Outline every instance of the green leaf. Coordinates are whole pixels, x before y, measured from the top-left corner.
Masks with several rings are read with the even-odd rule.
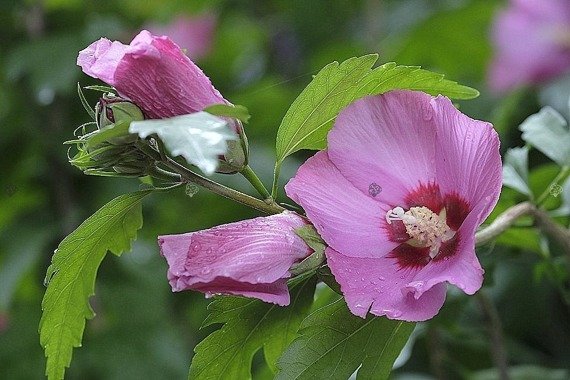
[[[532,192],[529,186],[528,167],[528,159],[529,147],[523,147],[521,148],[513,148],[508,150],[505,156],[503,168],[503,183],[504,185],[530,197],[532,197]]]
[[[291,304],[285,308],[252,299],[233,297],[226,297],[220,298],[211,303],[209,307],[211,313],[205,321],[204,326],[220,323],[224,324],[222,328],[214,332],[197,345],[190,369],[189,378],[193,380],[208,379],[251,379],[251,364],[254,354],[263,346],[266,361],[273,370],[278,358],[295,337],[298,327],[303,319],[308,313],[313,300],[315,281],[314,277],[300,283],[291,289]]]
[[[444,75],[425,70],[417,66],[398,66],[393,62],[377,67],[358,83],[358,97],[369,95],[385,93],[385,92],[396,89],[405,89],[409,90],[422,91],[432,95],[437,95],[441,94],[453,99],[471,99],[479,96],[479,92],[473,88],[461,85],[454,81],[444,79]]]
[[[522,138],[555,162],[562,166],[566,166],[570,165],[570,132],[566,121],[559,113],[552,108],[547,106],[542,108],[538,113],[530,116],[521,124],[519,128],[523,132]]]
[[[476,90],[445,79],[442,75],[411,66],[398,66],[394,63],[388,63],[371,70],[378,57],[373,54],[347,60],[341,63],[333,62],[323,68],[295,100],[287,112],[278,130],[276,145],[277,158],[274,175],[273,195],[276,195],[276,186],[281,164],[286,157],[302,149],[325,149],[327,135],[333,124],[334,120],[342,109],[355,100],[368,95],[380,94],[395,89],[405,89],[423,91],[433,95],[442,94],[451,98],[466,99],[477,97],[480,93]]]
[[[215,116],[228,117],[234,118],[239,120],[243,122],[243,123],[247,123],[251,117],[247,108],[243,106],[239,105],[215,104],[205,108],[203,111]]]
[[[339,112],[355,98],[357,88],[355,84],[370,72],[372,66],[379,56],[373,54],[355,58],[351,58],[341,63],[335,62],[329,64],[320,71],[292,104],[286,114],[278,130],[276,143],[277,161],[281,162],[287,156],[301,149],[322,149],[326,146],[325,139],[334,119]]]
[[[129,250],[137,231],[142,225],[142,216],[141,199],[152,191],[146,190],[119,196],[100,209],[63,240],[56,250],[46,274],[47,289],[42,304],[43,312],[39,327],[41,345],[44,347],[47,359],[46,374],[49,379],[63,379],[65,370],[70,365],[73,347],[80,347],[86,319],[92,318],[94,314],[89,304],[89,297],[93,295],[96,274],[99,266],[108,250],[117,255]]]
[[[301,336],[294,341],[285,352],[277,364],[280,369],[277,378],[282,380],[297,379],[347,379],[358,369],[357,379],[387,379],[389,375],[393,364],[414,328],[414,323],[391,320],[383,317],[368,316],[365,320],[350,313],[343,299],[341,299],[316,311],[303,321],[300,331]]]
[[[207,174],[213,174],[218,165],[218,157],[225,154],[227,150],[227,141],[239,139],[237,134],[231,130],[224,120],[205,112],[199,112],[191,114],[162,119],[135,121],[131,122],[129,132],[138,134],[143,139],[152,134],[158,135],[170,153],[174,156],[181,155],[189,163],[198,167]]]

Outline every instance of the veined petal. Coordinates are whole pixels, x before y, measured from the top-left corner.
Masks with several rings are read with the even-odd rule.
[[[499,149],[499,139],[498,135],[490,123],[480,121],[472,119],[458,111],[448,98],[440,96],[432,100],[437,127],[436,157],[437,179],[442,194],[458,194],[473,207],[486,198],[486,206],[480,216],[479,224],[487,217],[497,202],[502,184],[502,167]]]
[[[285,212],[280,214],[267,217],[263,217],[219,226],[206,230],[177,235],[159,236],[159,242],[161,253],[167,260],[169,266],[168,277],[173,291],[192,289],[209,293],[218,293],[239,294],[248,296],[256,292],[260,294],[268,293],[267,297],[255,296],[266,301],[280,294],[278,299],[271,301],[280,304],[286,304],[282,296],[288,294],[285,279],[289,277],[289,268],[294,264],[310,254],[311,250],[294,230],[305,225],[305,221],[295,213]]]
[[[382,188],[375,198],[387,204],[395,205],[402,204],[402,195],[408,193],[417,186],[419,182],[428,183],[433,182],[435,175],[435,154],[436,132],[433,122],[434,111],[430,105],[431,96],[423,93],[408,91],[392,91],[382,95],[367,97],[356,101],[345,108],[338,116],[334,126],[328,136],[328,152],[330,159],[345,177],[362,192],[368,195],[371,184],[375,184]]]
[[[415,271],[399,271],[394,259],[384,257],[380,258],[366,258],[348,257],[330,248],[326,248],[327,261],[330,268],[340,286],[349,308],[353,314],[364,318],[369,310],[373,315],[384,316],[393,319],[412,321],[421,321],[429,319],[436,315],[444,302],[446,293],[446,285],[441,283],[433,287],[417,299],[404,288],[414,277]]]
[[[388,232],[385,228],[385,214],[390,207],[374,199],[355,188],[353,184],[347,180],[329,159],[326,152],[318,152],[301,166],[295,177],[291,179],[285,187],[286,192],[289,197],[301,205],[319,233],[328,245],[348,256],[363,257],[379,257],[388,253],[398,244],[388,240]]]
[[[120,95],[131,100],[143,110],[147,118],[164,118],[197,112],[212,104],[228,103],[214,87],[207,76],[183,53],[181,49],[166,36],[159,37],[151,35],[148,31],[142,30],[133,40],[130,45],[124,45],[119,42],[114,42],[108,48],[108,40],[100,40],[80,53],[78,62],[86,74],[100,79],[115,87]]]

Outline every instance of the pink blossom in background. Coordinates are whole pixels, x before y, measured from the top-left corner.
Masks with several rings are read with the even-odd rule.
[[[327,244],[326,254],[328,265],[339,284],[352,313],[364,317],[368,312],[393,319],[416,321],[426,320],[437,314],[445,299],[446,283],[454,284],[468,294],[476,292],[482,285],[483,271],[475,255],[474,236],[476,229],[489,214],[497,201],[502,183],[502,174],[498,135],[489,123],[473,120],[459,112],[447,98],[441,96],[434,98],[424,93],[408,91],[394,91],[382,95],[367,97],[352,103],[341,112],[328,136],[328,149],[318,153],[302,165],[296,175],[286,186],[287,194],[304,208],[308,217]]]
[[[86,74],[99,79],[116,88],[120,95],[130,100],[142,109],[146,117],[152,119],[165,118],[197,112],[212,104],[228,103],[213,86],[209,79],[182,51],[170,38],[155,36],[143,29],[129,45],[103,38],[93,43],[79,53],[77,63]]]
[[[294,230],[306,225],[305,221],[294,212],[285,212],[280,214],[267,217],[263,217],[219,226],[210,229],[183,234],[159,236],[159,242],[161,253],[168,262],[168,278],[173,291],[194,290],[202,292],[209,296],[216,294],[230,294],[256,298],[283,306],[288,305],[290,301],[286,280],[290,277],[289,269],[292,265],[309,255],[312,251],[301,238],[297,236]]]
[[[172,41],[182,48],[190,59],[197,60],[207,55],[211,49],[217,22],[215,14],[203,14],[201,15],[191,16],[183,15],[177,17],[168,24],[164,25],[155,23],[147,25],[145,28],[155,35],[165,35],[170,37]]]
[[[509,90],[521,85],[539,83],[550,79],[570,69],[570,0],[511,0],[509,6],[499,13],[493,26],[492,37],[495,48],[495,55],[490,67],[489,84],[492,89],[500,92]]]

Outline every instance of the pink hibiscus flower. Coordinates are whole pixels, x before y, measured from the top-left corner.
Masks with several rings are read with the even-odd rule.
[[[173,291],[179,291],[191,289],[202,292],[209,296],[216,294],[230,294],[256,298],[283,306],[289,305],[290,299],[286,281],[290,277],[289,270],[292,265],[309,255],[312,251],[302,239],[295,233],[295,229],[305,226],[306,222],[294,212],[284,212],[280,214],[223,225],[206,230],[176,235],[159,236],[159,242],[161,253],[167,260],[169,267],[167,275]]]
[[[142,109],[146,117],[152,119],[167,118],[197,112],[210,105],[224,103],[229,104],[213,86],[209,79],[182,51],[176,44],[166,36],[158,37],[143,29],[128,45],[103,38],[93,43],[79,53],[77,63],[87,75],[100,79],[115,88],[121,96],[130,100]]]
[[[495,91],[506,91],[520,85],[539,83],[550,79],[570,69],[570,0],[511,0],[509,7],[500,13],[495,22],[492,36],[496,52],[490,69],[489,84]]]
[[[427,320],[437,314],[445,299],[446,283],[454,284],[468,294],[476,292],[482,285],[483,271],[475,255],[474,235],[477,228],[492,210],[499,196],[502,180],[498,136],[489,123],[473,120],[459,112],[447,98],[441,96],[434,98],[424,93],[408,91],[393,91],[386,94],[364,98],[353,103],[342,111],[328,137],[328,150],[319,152],[302,165],[296,175],[286,186],[287,194],[304,208],[308,217],[327,244],[326,255],[328,264],[340,286],[350,310],[356,315],[363,317],[369,312],[378,316],[411,321]]]

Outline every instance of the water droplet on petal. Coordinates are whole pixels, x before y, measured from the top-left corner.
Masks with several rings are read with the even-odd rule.
[[[385,277],[381,276],[380,276],[377,278],[381,281],[385,281]]]
[[[201,274],[204,275],[209,275],[207,274],[211,273],[212,270],[209,268],[206,267],[201,269]]]
[[[195,251],[199,251],[201,248],[201,244],[197,242],[192,244],[192,250]]]
[[[209,248],[205,251],[209,254],[211,254],[213,252],[212,248]]]

